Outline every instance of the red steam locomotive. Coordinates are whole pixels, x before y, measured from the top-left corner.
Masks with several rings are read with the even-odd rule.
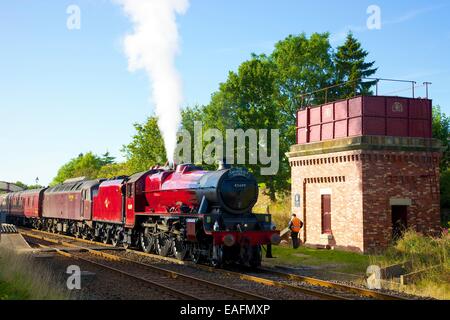
[[[220,266],[225,263],[239,263],[253,267],[260,267],[262,256],[261,249],[263,245],[278,244],[280,240],[279,232],[273,226],[270,215],[251,213],[259,194],[255,178],[246,169],[232,168],[221,168],[216,171],[206,171],[191,164],[182,164],[173,169],[157,167],[145,172],[108,180],[103,179],[90,181],[81,178],[69,180],[60,185],[44,189],[12,193],[0,195],[0,212],[6,213],[9,222],[26,225],[56,233],[63,233],[86,239],[93,239],[116,245],[139,247],[146,252],[153,252],[163,256],[173,256],[181,260],[189,258],[198,263],[208,263],[214,266]]]

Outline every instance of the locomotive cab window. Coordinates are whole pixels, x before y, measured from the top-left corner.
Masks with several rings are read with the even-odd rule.
[[[133,195],[133,188],[134,190],[133,186],[134,184],[132,183],[130,184],[128,184],[127,187],[127,197],[132,197]]]
[[[92,199],[95,197],[97,197],[99,192],[99,188],[98,186],[93,188],[92,189]]]

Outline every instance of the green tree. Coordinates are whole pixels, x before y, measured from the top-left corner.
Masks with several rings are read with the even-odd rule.
[[[361,79],[373,76],[376,72],[378,68],[374,68],[375,62],[366,62],[368,52],[363,49],[360,42],[350,32],[347,36],[346,42],[337,48],[337,52],[334,56],[334,62],[336,70],[335,75],[336,77],[335,84],[348,83],[333,90],[334,98],[348,98],[357,95],[367,95],[371,94],[371,87],[376,83],[373,81],[362,81]]]
[[[284,40],[279,42],[275,45],[275,49],[269,58],[275,66],[276,72],[276,93],[274,97],[274,103],[279,112],[276,119],[278,128],[281,130],[280,152],[284,154],[289,151],[290,147],[296,143],[296,125],[297,111],[301,108],[310,105],[316,105],[324,103],[328,98],[325,92],[318,92],[314,94],[308,94],[330,86],[334,83],[335,67],[333,63],[333,51],[329,41],[329,33],[314,33],[308,38],[304,33],[297,36],[291,35]],[[283,170],[289,171],[288,162],[286,158],[283,162]]]
[[[329,96],[324,92],[309,95],[305,94],[336,84],[337,75],[334,51],[330,44],[328,33],[314,33],[309,38],[304,34],[290,36],[276,44],[273,52],[269,56],[253,54],[251,58],[240,65],[237,72],[230,72],[226,81],[220,85],[219,90],[212,95],[210,103],[206,106],[186,110],[183,116],[183,127],[193,132],[193,120],[201,119],[205,130],[211,128],[219,129],[224,136],[225,129],[280,129],[280,170],[276,176],[259,176],[260,165],[246,165],[257,176],[258,181],[265,184],[273,200],[276,193],[286,191],[289,187],[289,176],[290,168],[285,154],[295,142],[296,122],[296,113],[300,107],[310,105],[321,104],[339,93],[331,91]],[[346,51],[344,45],[340,52],[349,55],[344,57],[352,67],[347,77],[354,76],[357,72],[365,76],[372,75],[375,70],[369,70],[374,64],[366,64],[364,60],[367,54],[353,37],[347,39],[347,46],[351,48]],[[342,71],[340,77],[345,79],[344,58],[339,61]]]
[[[230,72],[227,81],[221,84],[219,91],[212,95],[211,103],[204,108],[202,114],[204,129],[218,129],[225,139],[227,129],[241,129],[245,131],[252,129],[257,131],[261,129],[280,129],[278,120],[281,116],[274,101],[277,90],[277,82],[276,67],[270,59],[264,55],[260,56],[253,55],[251,59],[241,64],[237,72]],[[259,164],[248,164],[250,141],[246,140],[245,150],[239,150],[235,143],[235,160],[238,151],[244,152],[247,160],[246,166],[256,177],[260,183],[264,183],[268,188],[270,196],[274,199],[276,191],[282,189],[281,184],[286,188],[287,180],[286,175],[290,170],[279,170],[277,176],[262,176]],[[258,153],[260,147],[258,143],[254,149]],[[282,152],[279,158],[285,158]],[[269,155],[272,147],[269,145]],[[227,144],[233,143],[227,140]]]
[[[446,149],[444,152],[443,157],[440,164],[441,172],[445,172],[449,168],[450,156],[450,146],[449,142],[450,134],[450,118],[442,111],[440,106],[434,106],[433,109],[433,119],[432,125],[433,137],[440,140]]]
[[[291,121],[287,125],[295,122],[296,113],[301,106],[320,104],[325,101],[325,94],[321,93],[304,96],[307,94],[324,88],[332,85],[334,77],[334,67],[332,59],[332,48],[329,41],[329,33],[314,33],[308,38],[304,33],[297,36],[290,35],[285,39],[277,43],[273,52],[270,57],[276,66],[277,72],[277,88],[279,96],[278,102]]]
[[[95,179],[98,175],[99,170],[101,169],[104,164],[104,159],[96,155],[91,152],[85,154],[81,154],[77,157],[72,159],[67,163],[62,166],[58,171],[57,175],[52,182],[51,185],[54,185],[62,183],[66,180],[72,178],[81,177],[85,177],[88,179]]]
[[[24,183],[20,181],[16,181],[18,182],[13,183],[24,190],[27,190],[28,188],[28,186]]]
[[[132,171],[134,170],[131,170],[130,165],[126,162],[122,163],[113,163],[102,166],[99,171],[97,175],[97,178],[103,178],[110,179],[115,177],[124,176],[129,176],[136,172]]]
[[[39,189],[43,188],[43,186],[38,184],[31,185],[27,185],[24,183],[20,181],[18,181],[14,183],[14,184],[20,187],[24,190],[30,190]]]
[[[191,155],[189,159],[184,159],[188,162],[194,162],[193,156],[194,154],[194,124],[196,121],[203,122],[204,120],[204,106],[196,105],[191,107],[187,107],[182,110],[182,128],[188,132],[189,132],[191,140],[190,151],[190,155]],[[181,144],[183,142],[181,137],[180,136],[177,142]],[[182,158],[186,155],[180,154],[176,156],[180,156]]]
[[[115,163],[115,157],[111,156],[109,152],[104,153],[106,154],[101,155],[100,159],[102,164],[102,166],[110,165]]]
[[[158,125],[157,117],[152,116],[148,118],[144,124],[134,124],[136,132],[129,144],[124,146],[122,150],[126,155],[129,168],[132,172],[146,171],[151,167],[157,165],[163,165],[167,159],[164,144]]]

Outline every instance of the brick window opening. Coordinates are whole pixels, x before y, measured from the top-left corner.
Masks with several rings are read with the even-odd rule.
[[[331,221],[331,195],[322,195],[321,198],[321,206],[322,226],[322,234],[332,234]]]

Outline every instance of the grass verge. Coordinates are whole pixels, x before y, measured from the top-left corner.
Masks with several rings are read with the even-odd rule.
[[[0,249],[0,300],[61,300],[69,298],[67,291],[61,287],[60,283],[51,270],[36,262],[31,256],[23,254],[18,254],[12,251],[4,249]]]
[[[277,259],[266,259],[265,262],[269,264],[293,267],[305,266],[312,267],[318,270],[333,272],[338,272],[359,275],[363,275],[370,264],[369,257],[361,254],[336,250],[324,250],[302,247],[295,249],[285,246],[273,246],[273,255]]]
[[[412,230],[407,230],[404,235],[396,244],[392,246],[382,255],[370,257],[371,264],[377,265],[384,267],[398,263],[402,263],[408,261],[412,262],[407,271],[411,273],[425,270],[417,280],[413,284],[403,285],[403,286],[392,284],[392,287],[404,292],[411,294],[439,299],[450,300],[450,238],[447,234],[437,238],[427,237],[420,234]]]

